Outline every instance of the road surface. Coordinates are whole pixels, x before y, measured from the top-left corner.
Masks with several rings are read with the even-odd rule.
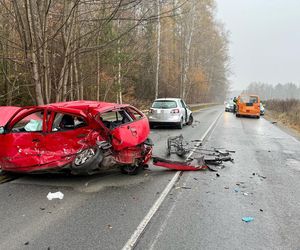
[[[232,113],[223,113],[223,107],[218,106],[200,111],[195,116],[196,121],[192,127],[184,127],[182,131],[175,129],[155,129],[150,132],[155,145],[154,155],[165,156],[166,138],[170,136],[182,133],[187,140],[200,139],[220,114],[220,117],[208,136],[206,146],[224,147],[236,151],[234,155],[235,163],[227,163],[224,168],[219,170],[219,177],[213,172],[206,171],[182,173],[143,232],[138,235],[135,249],[300,249],[300,142],[296,139],[264,119],[236,118]],[[0,249],[122,249],[128,241],[173,178],[176,172],[151,166],[149,170],[144,171],[137,176],[127,176],[115,171],[90,177],[38,176],[23,177],[0,185]],[[65,199],[48,201],[46,197],[49,191],[62,191]],[[247,215],[255,219],[248,224],[241,220]]]

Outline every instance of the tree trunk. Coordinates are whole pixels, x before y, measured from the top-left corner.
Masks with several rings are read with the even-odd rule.
[[[160,52],[161,34],[161,29],[160,12],[160,0],[157,0],[157,48],[156,69],[155,86],[155,99],[159,98],[158,97],[159,91],[159,78],[160,60]]]
[[[185,61],[183,69],[183,81],[182,96],[180,96],[184,99],[186,99],[187,95],[187,86],[188,76],[187,76],[190,64],[190,54],[191,44],[193,36],[195,23],[195,4],[197,3],[192,3],[191,18],[191,23],[187,23],[188,29],[189,30],[188,39],[185,46]],[[190,28],[189,26],[190,24]]]
[[[32,13],[32,5],[31,0],[26,0],[25,5],[26,3],[26,12],[28,20],[29,31],[31,39],[31,52],[30,50],[31,56],[31,63],[32,71],[33,75],[32,75],[35,87],[36,99],[37,104],[39,105],[43,105],[44,103],[42,91],[41,79],[40,78],[38,62],[38,55],[37,57],[38,50],[37,46],[33,37],[37,34],[34,33],[36,32],[33,18]]]

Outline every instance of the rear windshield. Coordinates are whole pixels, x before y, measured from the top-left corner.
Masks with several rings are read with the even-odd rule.
[[[176,108],[177,106],[177,105],[176,101],[168,100],[162,100],[158,101],[155,101],[152,106],[152,108],[165,109]]]
[[[258,97],[256,96],[241,96],[240,98],[240,102],[243,103],[258,103]]]

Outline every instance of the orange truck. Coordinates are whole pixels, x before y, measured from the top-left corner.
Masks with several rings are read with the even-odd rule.
[[[245,116],[249,116],[253,117],[260,118],[260,99],[258,95],[255,95],[243,94],[239,96],[237,102],[237,108],[236,117]]]

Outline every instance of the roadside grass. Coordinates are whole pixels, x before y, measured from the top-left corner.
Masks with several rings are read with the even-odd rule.
[[[267,120],[268,118],[274,120],[274,119],[279,122],[283,125],[291,128],[295,130],[300,133],[300,100],[290,99],[288,100],[270,100],[266,101],[265,106],[267,111],[266,112],[266,116]]]

